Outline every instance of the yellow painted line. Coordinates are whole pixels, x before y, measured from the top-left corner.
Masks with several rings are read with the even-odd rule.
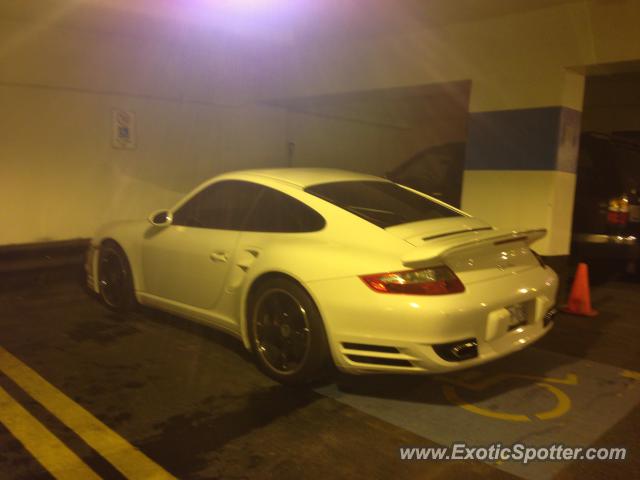
[[[61,392],[30,368],[0,346],[0,369],[26,392],[71,429],[126,477],[132,480],[162,480],[175,478],[116,433],[110,429],[90,413]]]
[[[453,386],[449,385],[443,385],[442,389],[446,399],[451,403],[473,413],[484,416],[497,419],[518,422],[530,422],[531,420],[527,415],[498,412],[491,411],[466,402],[459,397]]]
[[[0,387],[0,421],[9,431],[52,476],[59,480],[100,480],[99,476],[95,473],[72,451],[66,446],[25,409],[8,394],[5,390]]]
[[[548,411],[536,414],[536,417],[542,420],[547,420],[561,416],[567,413],[571,407],[571,402],[568,396],[562,391],[555,386],[543,383],[537,383],[537,385],[550,391],[557,399],[557,405],[552,409]]]
[[[528,416],[521,414],[517,414],[492,411],[467,402],[460,398],[455,389],[454,385],[476,391],[485,389],[494,382],[483,382],[472,385],[455,383],[451,385],[443,385],[442,388],[445,398],[451,403],[473,413],[487,417],[516,422],[527,422],[532,420]],[[571,407],[571,400],[563,391],[552,385],[545,383],[537,382],[536,385],[547,390],[556,397],[557,403],[551,410],[535,414],[536,417],[541,420],[547,420],[561,416],[567,413]],[[560,379],[547,377],[548,381],[554,381],[561,384],[574,385],[577,383],[577,377],[573,374],[568,374],[564,379]],[[513,376],[510,375],[498,375],[494,376],[503,379]],[[539,378],[531,376],[527,378]]]
[[[620,374],[621,376],[635,380],[640,380],[640,372],[629,370],[623,370]]]

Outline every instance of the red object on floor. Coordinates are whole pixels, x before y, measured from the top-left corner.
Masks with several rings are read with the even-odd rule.
[[[588,273],[588,267],[586,263],[579,263],[577,268],[576,273],[569,297],[568,304],[560,309],[563,312],[576,315],[589,316],[594,316],[598,314],[598,312],[592,308],[591,304]]]

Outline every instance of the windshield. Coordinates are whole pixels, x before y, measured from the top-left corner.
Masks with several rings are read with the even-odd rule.
[[[396,184],[390,182],[374,181],[343,181],[316,185],[306,188],[305,191],[332,203],[380,227],[385,228],[401,224],[424,220],[461,216],[455,210],[441,205]]]

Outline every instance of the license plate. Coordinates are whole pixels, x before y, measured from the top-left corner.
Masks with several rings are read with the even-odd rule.
[[[508,330],[512,330],[518,327],[527,323],[526,312],[523,304],[517,304],[510,306],[506,307],[510,314],[510,318],[508,326]]]

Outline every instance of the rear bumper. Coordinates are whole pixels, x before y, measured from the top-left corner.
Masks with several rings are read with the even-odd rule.
[[[522,349],[539,339],[552,328],[549,312],[553,310],[558,283],[556,274],[549,268],[536,267],[515,275],[469,285],[464,293],[438,296],[422,296],[383,294],[371,291],[357,278],[315,282],[309,285],[323,316],[334,361],[339,369],[352,373],[433,373],[457,370],[488,362]],[[515,327],[509,325],[511,315],[504,307],[522,304],[526,315],[526,323]]]

